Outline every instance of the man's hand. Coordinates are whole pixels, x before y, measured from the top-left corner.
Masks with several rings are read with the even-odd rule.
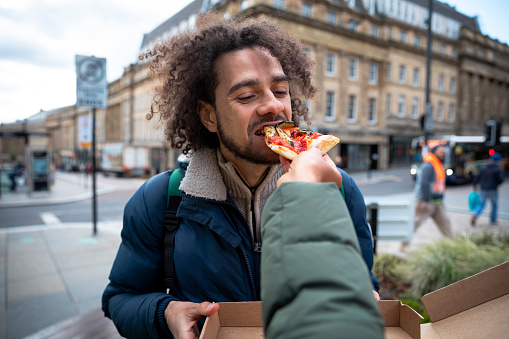
[[[283,167],[285,174],[277,181],[277,188],[284,182],[290,182],[294,181],[303,182],[335,182],[339,189],[342,183],[342,177],[336,166],[330,157],[326,154],[322,156],[321,151],[313,147],[312,149],[302,152],[292,161],[280,156],[280,161]]]
[[[196,325],[199,320],[202,316],[208,316],[214,314],[219,308],[219,304],[207,302],[198,303],[175,301],[171,301],[165,310],[165,318],[169,328],[175,339],[195,339],[199,337],[199,334]]]
[[[380,296],[378,292],[374,290],[373,289],[373,294],[376,301],[380,301]]]

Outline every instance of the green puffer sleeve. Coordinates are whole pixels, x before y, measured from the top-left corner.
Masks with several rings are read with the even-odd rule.
[[[264,209],[262,217],[262,231],[263,243],[261,277],[263,321],[266,338],[321,338],[330,337],[383,338],[384,330],[382,318],[373,295],[371,282],[366,265],[361,255],[353,225],[345,203],[334,183],[314,183],[292,182],[283,184],[270,197]]]

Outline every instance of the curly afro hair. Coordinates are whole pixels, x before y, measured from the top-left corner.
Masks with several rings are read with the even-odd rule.
[[[181,149],[185,155],[191,150],[197,150],[204,146],[214,148],[220,144],[217,135],[207,130],[201,122],[197,108],[200,99],[216,107],[214,93],[218,82],[214,67],[215,60],[223,54],[251,47],[259,47],[267,49],[278,60],[289,79],[292,101],[292,119],[298,123],[301,117],[308,122],[308,108],[299,98],[311,99],[317,91],[311,82],[311,71],[314,65],[308,54],[304,50],[300,41],[282,30],[275,21],[265,18],[239,18],[225,19],[222,14],[209,12],[200,16],[194,30],[181,33],[160,42],[140,56],[140,60],[151,58],[149,75],[159,80],[151,108],[151,112],[146,116],[150,121],[157,112],[163,122],[165,136],[172,148]]]

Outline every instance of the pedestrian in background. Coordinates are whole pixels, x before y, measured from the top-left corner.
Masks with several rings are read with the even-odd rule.
[[[480,216],[485,206],[488,199],[491,201],[492,207],[490,218],[491,225],[497,225],[498,193],[498,187],[504,180],[504,174],[499,165],[501,158],[500,153],[496,153],[490,157],[489,163],[481,169],[480,173],[474,178],[474,191],[476,191],[478,185],[480,185],[480,201],[471,218],[471,225],[475,226],[477,218]]]
[[[417,180],[415,190],[416,198],[415,209],[414,234],[417,230],[428,217],[432,218],[442,234],[448,238],[453,238],[453,234],[451,228],[450,221],[445,210],[443,199],[445,191],[445,172],[442,164],[445,158],[445,151],[443,147],[439,145],[432,148],[430,152],[423,158],[423,162],[419,168],[417,175]],[[405,251],[409,244],[408,242],[402,242],[401,250]]]
[[[17,178],[23,176],[24,166],[21,162],[18,162],[18,163],[14,169],[10,174],[9,172],[9,177],[11,181],[11,184],[10,191],[14,192],[16,190],[17,184]]]

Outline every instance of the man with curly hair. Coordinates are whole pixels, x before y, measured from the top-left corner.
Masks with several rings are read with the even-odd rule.
[[[200,319],[217,311],[218,305],[212,302],[259,300],[261,244],[260,227],[261,214],[269,196],[276,188],[276,182],[283,172],[278,155],[266,147],[262,127],[285,121],[308,121],[308,109],[301,99],[311,99],[317,91],[310,81],[313,63],[297,39],[282,31],[276,23],[267,19],[224,19],[221,14],[209,13],[200,17],[195,30],[178,34],[152,48],[143,57],[152,59],[149,74],[160,79],[148,119],[158,113],[164,125],[165,135],[172,147],[193,155],[181,184],[182,198],[177,214],[179,224],[174,247],[175,288],[165,294],[164,277],[164,220],[170,171],[154,176],[138,190],[125,207],[121,244],[110,274],[110,282],[103,295],[103,311],[113,320],[121,335],[131,338],[156,338],[161,337],[194,338],[197,324],[202,325]],[[372,235],[366,220],[364,200],[353,180],[341,170],[346,201],[367,269],[371,270],[373,262]],[[378,283],[372,274],[374,289],[378,289]]]

